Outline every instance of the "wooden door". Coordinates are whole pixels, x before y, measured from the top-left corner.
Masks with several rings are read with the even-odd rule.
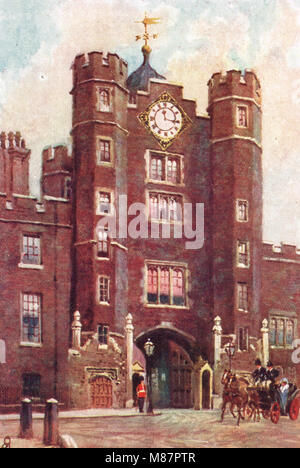
[[[91,388],[91,392],[92,408],[112,408],[112,381],[108,378],[103,376],[99,376],[92,380],[91,385],[90,383]]]
[[[173,344],[173,347],[171,361],[171,393],[172,407],[177,408],[190,408],[193,406],[192,397],[192,365],[191,361],[186,352],[178,347],[177,346],[177,350]]]

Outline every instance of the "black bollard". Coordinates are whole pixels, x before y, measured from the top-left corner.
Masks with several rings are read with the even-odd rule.
[[[30,399],[26,398],[22,401],[20,419],[20,433],[19,437],[25,439],[29,439],[33,438],[32,419],[32,403]]]
[[[54,399],[49,399],[51,400],[47,400],[45,408],[44,429],[44,436],[43,440],[45,445],[50,446],[54,446],[58,445],[59,432],[58,431],[58,401]]]

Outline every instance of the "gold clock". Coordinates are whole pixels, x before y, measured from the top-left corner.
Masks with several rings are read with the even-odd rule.
[[[185,112],[181,107],[169,93],[165,92],[144,111],[144,112],[139,115],[139,120],[158,142],[162,149],[167,149],[174,141],[192,122]]]

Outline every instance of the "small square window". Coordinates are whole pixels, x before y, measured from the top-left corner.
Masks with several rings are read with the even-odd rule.
[[[248,110],[247,106],[238,106],[237,109],[237,126],[243,128],[247,128],[248,126]]]
[[[109,327],[106,325],[101,325],[103,324],[99,325],[98,326],[98,341],[99,345],[106,346],[108,345]]]
[[[102,112],[110,112],[111,110],[111,100],[110,89],[106,88],[100,88],[99,91],[99,111]]]
[[[110,140],[100,139],[99,144],[99,163],[110,163],[111,161],[111,142]]]
[[[109,297],[109,282],[110,282],[108,277],[100,276],[99,279],[99,302],[102,303],[109,303],[110,298]]]
[[[238,241],[237,248],[237,262],[239,267],[249,267],[250,261],[249,246],[249,242],[243,241]]]
[[[102,191],[98,193],[99,200],[98,201],[98,213],[101,214],[110,214],[112,213],[111,198],[111,193]]]
[[[21,261],[22,264],[35,265],[40,265],[41,263],[41,241],[39,236],[27,235],[23,235]]]
[[[247,222],[248,220],[248,201],[244,200],[237,200],[237,221],[242,222]]]

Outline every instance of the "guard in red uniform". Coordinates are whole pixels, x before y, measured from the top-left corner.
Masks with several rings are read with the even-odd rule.
[[[146,397],[146,387],[144,381],[144,377],[141,376],[139,385],[137,387],[137,396],[138,400],[139,412],[141,413],[145,412],[143,410]]]

